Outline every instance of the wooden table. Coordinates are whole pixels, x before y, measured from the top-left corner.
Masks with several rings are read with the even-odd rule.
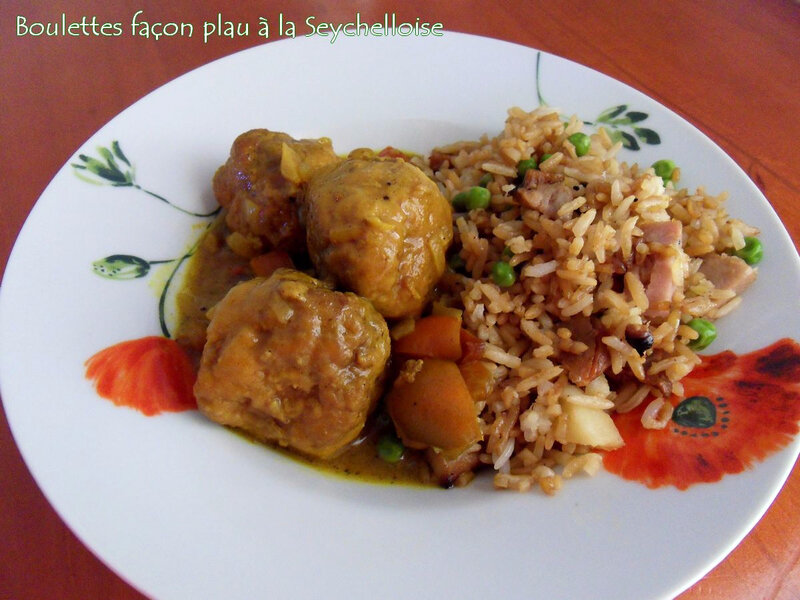
[[[0,222],[0,266],[4,268],[16,236],[33,204],[59,168],[89,136],[128,105],[173,78],[214,59],[263,42],[256,36],[203,40],[198,32],[193,38],[135,39],[128,34],[130,17],[140,8],[148,21],[201,23],[218,18],[255,23],[262,16],[303,21],[309,14],[333,23],[351,21],[358,10],[365,21],[381,21],[385,12],[396,12],[399,20],[441,22],[446,29],[489,36],[532,46],[583,63],[641,90],[695,124],[736,160],[766,195],[786,225],[797,246],[800,242],[800,171],[798,167],[800,96],[800,5],[789,0],[641,1],[636,2],[559,0],[547,2],[457,0],[449,3],[368,1],[362,2],[249,0],[229,7],[208,1],[176,0],[168,4],[150,0],[43,3],[35,7],[19,0],[6,0],[0,7],[0,79],[3,89],[0,116],[2,211]],[[44,499],[21,459],[3,415],[0,428],[0,597],[22,600],[47,598],[128,600],[143,597],[103,565],[71,533]],[[799,598],[800,589],[800,471],[796,468],[779,497],[758,525],[723,563],[679,598],[692,599]],[[62,12],[68,23],[86,19],[88,35],[19,36],[18,23],[61,22]],[[98,23],[121,22],[125,32],[118,38],[92,34],[92,16]]]

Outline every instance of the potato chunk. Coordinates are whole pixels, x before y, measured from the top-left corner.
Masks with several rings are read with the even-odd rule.
[[[562,408],[567,419],[566,442],[571,443],[586,445],[601,449],[610,450],[623,446],[624,442],[610,415],[603,410],[571,403],[565,401]]]
[[[437,359],[407,360],[386,400],[388,410],[400,438],[408,446],[414,448],[434,448],[441,451],[445,458],[455,458],[482,437],[473,399],[457,365],[451,361]]]

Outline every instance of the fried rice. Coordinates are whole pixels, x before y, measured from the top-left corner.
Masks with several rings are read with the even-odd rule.
[[[554,494],[566,479],[580,473],[594,474],[601,466],[602,454],[589,445],[569,442],[566,406],[583,406],[609,413],[630,411],[646,402],[642,427],[663,429],[671,417],[670,395],[683,396],[681,381],[701,360],[689,346],[699,333],[686,324],[695,317],[713,321],[739,306],[741,285],[724,283],[701,266],[744,246],[746,236],[757,235],[757,230],[726,214],[726,194],[711,195],[701,188],[693,192],[678,187],[679,170],[666,182],[651,169],[617,159],[623,145],[602,128],[591,134],[590,150],[580,157],[568,137],[585,129],[577,118],[566,119],[555,109],[544,106],[529,112],[512,107],[500,135],[435,148],[428,159],[414,158],[414,162],[434,179],[447,199],[479,184],[491,192],[489,207],[454,213],[454,245],[450,253],[462,267],[448,271],[438,288],[441,303],[461,310],[464,326],[484,342],[483,358],[494,367],[496,385],[492,394],[478,406],[485,442],[475,449],[481,463],[494,469],[494,487],[524,491],[537,487]],[[514,284],[501,286],[492,277],[492,266],[505,261],[515,272]],[[538,167],[520,176],[516,165],[532,156],[539,159]]]

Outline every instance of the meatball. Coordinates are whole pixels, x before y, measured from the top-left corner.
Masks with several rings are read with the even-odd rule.
[[[236,285],[213,309],[194,391],[200,410],[213,421],[241,429],[259,440],[294,449],[309,456],[326,459],[335,455],[356,437],[363,427],[382,390],[384,369],[390,352],[390,342],[387,324],[369,302],[351,293],[334,291],[318,280],[292,269],[280,269],[268,278],[256,278]]]
[[[269,249],[278,248],[291,252],[305,251],[305,232],[298,219],[297,202],[305,183],[319,168],[341,160],[334,152],[328,138],[296,140],[286,134],[262,129],[254,129],[238,136],[232,146],[229,159],[216,172],[213,179],[213,189],[217,200],[227,211],[226,222],[233,232],[229,238],[229,245],[238,253],[249,257]]]
[[[445,252],[452,239],[452,209],[434,182],[416,167],[400,159],[351,157],[334,167],[323,170],[310,181],[305,198],[304,209],[309,254],[319,272],[324,276],[370,300],[384,317],[395,318],[419,315],[435,284],[445,270]]]

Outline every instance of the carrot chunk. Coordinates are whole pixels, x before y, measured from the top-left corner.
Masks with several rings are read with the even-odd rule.
[[[455,317],[446,315],[431,315],[419,319],[411,332],[397,340],[394,345],[395,353],[414,358],[432,358],[457,361],[462,357],[461,334],[461,321]]]
[[[482,359],[485,346],[485,342],[464,328],[460,330],[460,339],[462,354],[460,361],[462,364]]]

